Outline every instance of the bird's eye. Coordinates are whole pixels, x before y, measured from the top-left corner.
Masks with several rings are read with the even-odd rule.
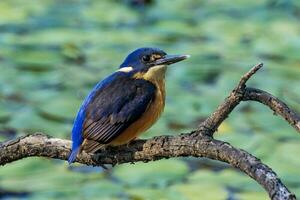
[[[149,62],[151,60],[151,56],[147,55],[146,55],[142,57],[142,60],[145,62]]]

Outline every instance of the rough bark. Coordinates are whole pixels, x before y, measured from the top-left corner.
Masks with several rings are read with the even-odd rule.
[[[228,116],[241,101],[257,101],[267,106],[277,114],[281,116],[293,126],[296,131],[300,132],[300,117],[285,104],[277,98],[264,91],[253,88],[246,88],[246,81],[261,68],[263,64],[258,64],[242,77],[238,85],[218,108],[203,122],[199,125],[198,129],[189,133],[176,136],[161,136],[146,140],[137,140],[127,145],[116,147],[108,147],[94,154],[86,154],[84,152],[77,157],[76,161],[83,164],[98,166],[105,164],[112,164],[131,163],[141,161],[145,162],[157,160],[165,158],[194,156],[195,157],[204,157],[225,162],[239,169],[262,185],[269,195],[271,199],[278,200],[287,199],[291,200],[296,198],[281,181],[276,174],[271,168],[261,162],[260,160],[244,150],[238,149],[225,142],[213,139],[213,135],[219,126]],[[11,140],[0,144],[0,166],[23,158],[35,156],[45,157],[66,160],[70,152],[71,141],[50,137],[39,133]]]

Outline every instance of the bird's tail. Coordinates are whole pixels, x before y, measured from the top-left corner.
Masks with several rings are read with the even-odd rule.
[[[69,164],[73,163],[76,159],[78,152],[79,154],[80,148],[79,146],[78,148],[74,149],[72,149],[70,156],[69,154],[68,162]]]
[[[105,146],[105,144],[102,144],[92,140],[89,140],[85,139],[82,144],[82,145],[76,148],[72,149],[72,150],[69,156],[68,161],[69,164],[73,163],[75,161],[78,154],[79,153],[83,150],[88,153],[94,153]]]
[[[104,145],[106,144],[102,144],[96,141],[90,140],[85,139],[82,145],[83,150],[88,153],[94,153],[100,149],[106,146]]]
[[[84,116],[84,112],[81,107],[80,110],[77,115],[75,120],[74,123],[72,131],[72,148],[71,153],[69,156],[68,160],[69,164],[73,163],[76,159],[78,153],[80,153],[81,149],[81,145],[83,141],[83,138],[81,134],[83,127]]]

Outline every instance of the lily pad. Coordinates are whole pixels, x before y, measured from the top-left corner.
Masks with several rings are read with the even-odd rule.
[[[27,191],[46,196],[51,195],[60,194],[69,196],[74,194],[81,195],[85,192],[87,192],[89,187],[88,185],[95,187],[98,185],[99,195],[101,195],[101,190],[111,188],[111,194],[115,192],[118,193],[117,188],[121,188],[111,183],[102,182],[103,174],[98,173],[85,174],[72,172],[68,170],[64,165],[55,165],[52,160],[40,158],[41,159],[32,158],[28,158],[25,160],[19,161],[9,165],[3,166],[0,175],[7,180],[0,183],[2,188],[8,189],[16,191]],[[71,184],[74,188],[82,183],[82,182],[86,182],[86,188],[83,184],[82,190],[72,189]],[[44,173],[46,169],[50,173]],[[109,194],[106,192],[107,196]],[[16,184],[18,187],[16,188]]]
[[[126,184],[138,186],[154,185],[159,187],[167,185],[169,183],[178,181],[182,180],[184,176],[188,173],[188,168],[186,164],[182,161],[174,159],[170,160],[162,160],[154,162],[144,163],[129,164],[117,166],[114,170],[113,173],[114,176],[121,181]]]
[[[61,63],[61,59],[60,55],[55,52],[47,51],[32,51],[26,50],[28,51],[23,51],[17,52],[13,55],[14,61],[19,68],[24,70],[39,71],[45,71],[53,69],[60,63]]]
[[[183,196],[183,199],[191,200],[206,199],[222,200],[226,199],[227,195],[227,192],[225,188],[217,184],[207,183],[199,182],[201,183],[193,184],[189,183],[185,184],[179,184],[172,187],[171,186],[171,190],[173,190],[179,193]]]
[[[239,198],[237,199],[244,200],[257,200],[268,199],[269,197],[266,192],[242,192],[244,193],[240,193],[236,195]]]
[[[232,170],[233,169],[226,169],[216,173],[216,172],[211,171],[207,170],[200,170],[193,173],[188,176],[188,178],[189,182],[195,184],[199,182],[203,182],[207,184],[216,184],[224,187],[225,188],[234,188],[235,190],[248,191],[262,191],[261,187],[254,180],[250,178],[246,175],[241,172]]]
[[[70,95],[60,95],[50,101],[48,101],[44,103],[40,106],[38,108],[40,115],[47,119],[55,121],[65,121],[65,120],[69,121],[73,121],[79,108],[81,104],[81,101]]]
[[[165,199],[180,200],[185,199],[184,195],[176,191],[168,189],[168,188],[161,189],[143,188],[132,188],[127,191],[128,196],[133,199],[147,199],[151,200],[160,199]]]
[[[3,107],[3,105],[2,107],[0,103],[0,123],[3,123],[8,121],[11,115],[11,114],[8,109]],[[1,100],[0,102],[1,104]]]
[[[13,117],[12,118],[7,124],[8,128],[9,127],[17,128],[16,129],[26,133],[43,132],[50,135],[60,137],[70,133],[71,129],[71,123],[61,123],[54,121],[47,120],[41,117],[36,111],[31,108],[24,108],[19,110],[19,112],[13,113]]]

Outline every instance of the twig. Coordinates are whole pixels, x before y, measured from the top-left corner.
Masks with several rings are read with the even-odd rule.
[[[212,136],[220,125],[228,116],[239,103],[243,100],[243,96],[245,92],[246,84],[246,83],[257,71],[263,67],[263,63],[259,63],[250,69],[246,74],[242,76],[237,86],[225,100],[208,118],[199,125],[197,131],[196,129],[195,134],[199,134],[199,133],[207,135]]]
[[[244,98],[243,96],[243,101],[256,101],[261,103],[267,106],[271,109],[273,110],[274,114],[280,115],[281,116],[292,126],[300,133],[300,117],[296,112],[292,110],[283,102],[279,99],[268,93],[262,90],[257,89],[253,88],[246,88],[245,91]]]
[[[239,83],[237,87],[238,89],[243,90],[245,87],[246,89],[246,83],[257,71],[263,67],[263,63],[258,63],[260,64],[255,65],[251,70],[241,77],[241,78]]]

